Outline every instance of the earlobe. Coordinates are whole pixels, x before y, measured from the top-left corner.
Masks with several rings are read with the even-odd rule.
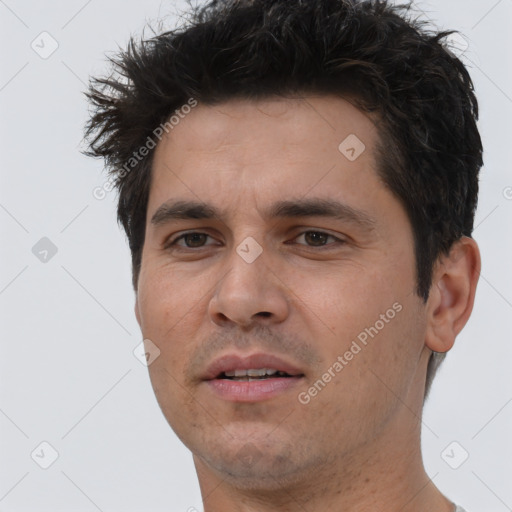
[[[467,322],[472,312],[477,284],[480,273],[481,265],[480,255],[477,243],[472,238],[463,237],[452,246],[448,256],[440,257],[434,270],[432,284],[427,305],[427,331],[425,343],[433,352],[446,352],[452,348],[456,337]]]

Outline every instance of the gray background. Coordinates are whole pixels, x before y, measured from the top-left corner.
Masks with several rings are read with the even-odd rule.
[[[191,457],[167,425],[152,393],[146,367],[132,353],[142,339],[133,312],[129,250],[115,219],[115,193],[97,201],[91,191],[106,182],[101,163],[80,155],[82,128],[87,118],[87,106],[82,94],[89,75],[105,72],[104,54],[124,45],[130,34],[139,34],[145,24],[173,12],[178,4],[156,0],[136,1],[106,0],[30,1],[0,0],[0,33],[2,56],[0,75],[0,137],[1,177],[0,200],[0,315],[2,323],[2,349],[0,363],[0,511],[185,511],[190,507],[203,510]],[[439,373],[424,413],[423,451],[428,474],[446,495],[472,512],[504,512],[512,509],[511,466],[512,384],[510,379],[512,294],[510,225],[512,217],[511,134],[512,105],[511,38],[512,0],[474,2],[439,0],[414,4],[440,27],[461,30],[469,44],[462,57],[470,67],[481,106],[480,126],[485,149],[485,165],[481,177],[481,192],[474,236],[481,246],[483,265],[474,312]],[[52,463],[52,448],[40,443],[48,442],[59,456],[46,470],[39,466]],[[46,236],[58,250],[54,256],[49,248]],[[53,44],[59,47],[48,57]]]

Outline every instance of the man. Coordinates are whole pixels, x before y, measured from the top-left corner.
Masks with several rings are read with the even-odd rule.
[[[206,512],[305,511],[453,512],[461,510],[438,490],[424,471],[420,449],[421,411],[437,368],[471,314],[480,267],[479,247],[471,237],[483,150],[476,125],[477,105],[468,71],[443,43],[447,33],[431,33],[401,9],[382,2],[357,2],[353,0],[243,0],[212,2],[192,13],[187,26],[129,46],[115,61],[116,74],[94,81],[88,95],[95,109],[88,127],[92,155],[104,157],[119,192],[118,216],[127,233],[132,254],[135,313],[145,340],[152,386],[167,421],[193,455]]]

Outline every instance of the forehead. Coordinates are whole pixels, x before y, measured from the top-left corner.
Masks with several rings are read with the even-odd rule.
[[[214,196],[223,201],[250,194],[254,197],[260,192],[265,195],[257,200],[281,198],[293,188],[293,196],[305,195],[315,187],[315,192],[328,191],[334,187],[341,192],[350,181],[350,187],[369,187],[369,181],[378,182],[375,171],[374,148],[378,139],[377,130],[371,119],[348,100],[332,96],[310,96],[301,98],[274,98],[256,101],[234,100],[212,106],[199,104],[179,121],[157,146],[153,161],[152,178],[147,217],[162,203],[173,197],[210,201]]]
[[[156,153],[168,145],[177,144],[184,152],[188,149],[210,151],[243,143],[248,151],[259,142],[264,142],[269,149],[283,148],[281,142],[302,143],[309,140],[321,149],[318,143],[323,140],[328,144],[340,141],[352,133],[370,145],[377,135],[373,121],[369,115],[356,108],[350,100],[334,96],[308,96],[299,98],[282,98],[274,97],[256,101],[237,99],[214,105],[199,104],[180,118],[174,117],[176,123],[164,137]],[[280,134],[279,140],[272,136],[276,133]]]

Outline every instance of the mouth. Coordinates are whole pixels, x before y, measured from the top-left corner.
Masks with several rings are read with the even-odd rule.
[[[231,354],[218,358],[208,368],[203,379],[216,397],[229,401],[242,402],[255,402],[269,399],[289,391],[304,379],[305,375],[301,369],[277,356],[266,354],[256,354],[244,357],[236,354]]]
[[[221,372],[217,377],[217,379],[226,379],[236,381],[244,381],[248,382],[266,380],[272,378],[290,378],[298,376],[296,375],[291,375],[283,371],[275,369],[264,368],[262,369],[252,369],[244,370],[240,369],[226,372]]]

